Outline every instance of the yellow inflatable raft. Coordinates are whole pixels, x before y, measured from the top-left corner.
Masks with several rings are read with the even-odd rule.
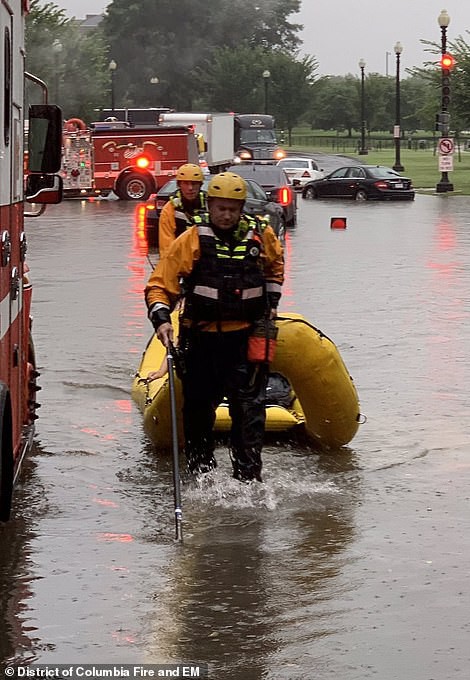
[[[338,448],[350,442],[356,433],[360,422],[360,410],[357,392],[352,379],[334,343],[299,314],[280,314],[276,322],[279,330],[276,354],[270,370],[286,377],[292,387],[292,400],[288,407],[266,404],[266,432],[302,432],[321,448],[330,449]],[[170,450],[172,445],[171,436],[171,419],[169,401],[169,384],[167,375],[148,382],[148,375],[160,367],[165,358],[165,350],[154,335],[149,342],[132,385],[132,397],[143,414],[145,432],[159,450]],[[215,430],[223,432],[230,430],[230,418],[227,404],[221,404],[217,410]],[[177,412],[181,413],[182,394],[180,380],[176,379]],[[179,437],[182,442],[182,423],[179,421]],[[177,327],[177,320],[173,314],[173,325]]]

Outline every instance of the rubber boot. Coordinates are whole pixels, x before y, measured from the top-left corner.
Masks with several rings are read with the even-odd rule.
[[[213,454],[213,449],[205,439],[204,441],[195,443],[187,442],[185,448],[185,453],[187,460],[189,473],[195,474],[206,473],[217,467],[217,462]]]
[[[262,482],[261,473],[262,467],[261,452],[252,448],[244,451],[231,450],[230,455],[233,468],[233,477],[241,481],[248,481],[257,480],[258,482]]]

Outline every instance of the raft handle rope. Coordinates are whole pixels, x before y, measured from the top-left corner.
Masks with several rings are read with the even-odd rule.
[[[145,384],[146,391],[145,394],[145,406],[147,406],[152,403],[152,398],[150,397],[150,393],[149,386],[152,381],[152,380],[142,377],[137,371],[136,376],[138,379],[138,383],[141,383]]]

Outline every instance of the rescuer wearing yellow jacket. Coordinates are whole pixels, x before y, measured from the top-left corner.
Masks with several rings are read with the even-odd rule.
[[[164,257],[175,238],[185,231],[190,224],[194,215],[206,211],[207,207],[204,194],[200,191],[204,178],[201,168],[195,164],[188,163],[179,167],[176,174],[178,189],[170,198],[168,202],[164,205],[160,214],[158,226],[158,241],[160,257]]]
[[[182,376],[184,402],[183,415],[186,454],[190,472],[206,472],[215,467],[213,432],[216,407],[226,396],[232,421],[230,448],[234,477],[246,481],[254,479],[261,481],[261,453],[264,435],[265,413],[264,403],[269,365],[263,360],[256,362],[248,360],[249,339],[256,322],[274,316],[281,294],[284,272],[282,247],[273,230],[262,221],[242,214],[247,192],[245,180],[233,173],[222,173],[213,177],[208,188],[208,214],[196,216],[192,227],[176,239],[163,259],[158,263],[147,284],[145,293],[150,319],[161,342],[166,346],[174,340],[170,312],[183,294],[184,302],[181,313],[179,347],[183,353],[185,370]]]

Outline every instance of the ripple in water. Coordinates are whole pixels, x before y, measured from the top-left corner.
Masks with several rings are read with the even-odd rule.
[[[287,453],[278,453],[274,455],[263,455],[263,483],[255,482],[243,483],[232,478],[231,464],[220,455],[217,456],[218,468],[211,472],[188,480],[183,486],[183,503],[189,502],[206,506],[210,505],[222,508],[242,509],[247,508],[264,508],[271,510],[303,498],[316,499],[325,494],[338,494],[342,491],[333,481],[318,470],[317,457],[311,455],[302,457]]]

